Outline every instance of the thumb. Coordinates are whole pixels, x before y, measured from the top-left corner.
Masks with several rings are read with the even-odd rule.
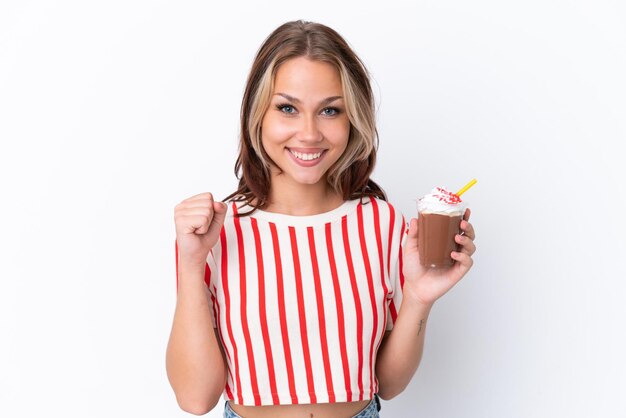
[[[417,219],[413,218],[409,221],[409,228],[407,232],[407,240],[405,246],[408,250],[413,250],[417,249],[418,245],[418,223]]]
[[[221,229],[225,219],[227,211],[227,205],[222,202],[214,202],[213,205],[214,213],[213,218],[209,227],[208,232],[210,236],[214,233],[218,233]]]
[[[416,238],[418,237],[418,220],[415,218],[410,219],[410,220],[408,232],[409,237]]]

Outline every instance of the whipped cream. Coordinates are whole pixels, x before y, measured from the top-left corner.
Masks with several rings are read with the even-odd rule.
[[[418,200],[418,211],[426,213],[439,213],[451,216],[455,216],[463,213],[464,209],[463,203],[460,197],[449,191],[444,187],[436,187],[431,190],[431,192]]]

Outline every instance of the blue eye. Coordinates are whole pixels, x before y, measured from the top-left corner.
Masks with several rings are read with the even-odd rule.
[[[334,116],[338,114],[339,112],[340,111],[336,108],[330,107],[329,108],[325,108],[322,112],[324,116]]]
[[[295,113],[295,109],[293,106],[286,104],[280,104],[276,106],[279,111],[289,114],[291,114]]]

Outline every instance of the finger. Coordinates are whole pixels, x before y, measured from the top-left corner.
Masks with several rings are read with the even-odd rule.
[[[466,208],[463,218],[463,220],[468,221],[471,215],[471,210],[468,208]]]
[[[475,240],[476,236],[475,231],[472,224],[464,220],[462,220],[460,225],[463,235],[467,236],[468,237],[473,240]]]
[[[213,205],[212,198],[205,197],[204,199],[205,201],[209,200],[211,202],[209,207],[205,207],[201,209],[204,215],[204,221],[202,225],[194,232],[197,234],[202,235],[206,234],[209,230],[215,216],[215,213]]]
[[[451,251],[451,256],[458,264],[458,276],[455,280],[460,280],[469,270],[473,266],[473,261],[470,255],[461,252]]]
[[[213,216],[212,215],[207,215],[206,211],[202,217],[202,224],[193,232],[198,235],[203,235],[207,233],[210,227],[211,220]]]
[[[180,233],[189,234],[205,234],[207,229],[208,231],[209,219],[205,213],[197,215],[186,215],[181,219],[180,224],[181,225],[177,224],[177,229]]]
[[[198,195],[184,200],[178,204],[177,204],[175,208],[175,212],[188,209],[189,208],[194,208],[198,207],[203,208],[212,208],[213,200],[211,193],[203,193],[205,194]]]
[[[411,218],[409,222],[408,236],[413,238],[417,238],[418,234],[418,226],[417,219],[413,218]]]
[[[209,227],[209,233],[219,233],[224,223],[227,211],[227,205],[222,202],[214,202],[213,207],[213,218]]]
[[[455,241],[462,246],[460,250],[460,251],[465,253],[469,255],[473,255],[476,250],[476,247],[472,239],[465,235],[457,234],[455,237]]]
[[[190,233],[201,234],[206,233],[213,215],[213,208],[209,209],[205,207],[187,208],[176,207],[174,218],[177,228],[181,228],[181,232],[183,229],[185,233]]]
[[[183,200],[183,201],[187,201],[204,200],[208,199],[212,201],[214,200],[212,193],[208,192],[204,192],[206,193],[202,193],[195,195]]]
[[[199,216],[203,216],[208,217],[209,222],[213,215],[213,208],[201,207],[194,207],[190,208],[186,208],[177,212],[177,216],[182,217]]]
[[[185,209],[198,208],[202,208],[206,209],[211,207],[213,202],[211,200],[207,199],[203,199],[201,200],[197,200],[189,201],[185,202],[184,207]]]
[[[197,203],[193,203],[185,202],[180,204],[175,207],[175,216],[185,216],[206,214],[208,210],[212,210],[212,207],[205,201],[197,201]]]
[[[205,220],[201,226],[195,231],[196,234],[201,235],[205,235],[209,231],[215,217],[214,203],[213,198],[211,193],[202,193],[204,194],[197,195],[186,202],[186,205],[192,204],[195,205],[200,206],[205,216]]]

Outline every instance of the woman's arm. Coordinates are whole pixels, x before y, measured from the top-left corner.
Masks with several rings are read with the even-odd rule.
[[[422,357],[426,324],[431,309],[435,301],[451,289],[469,270],[473,264],[472,256],[476,249],[474,242],[475,234],[473,227],[469,222],[470,210],[467,208],[460,226],[464,234],[456,235],[455,240],[460,246],[459,250],[451,253],[452,258],[456,261],[452,267],[441,269],[427,269],[420,265],[419,259],[417,219],[411,219],[403,254],[404,263],[403,267],[404,283],[402,290],[402,302],[392,331],[386,334],[377,354],[376,372],[379,382],[379,396],[384,399],[390,399],[402,392],[406,387],[415,373]]]
[[[166,355],[166,366],[168,378],[176,396],[178,404],[184,411],[198,415],[205,414],[216,406],[226,385],[227,369],[217,334],[211,319],[209,293],[204,280],[205,267],[181,261],[179,271],[177,303]]]
[[[393,398],[404,390],[416,372],[422,357],[427,321],[432,305],[423,305],[417,302],[410,301],[405,297],[402,302],[399,312],[392,331],[387,331],[378,352],[376,366],[376,374],[379,384],[379,390],[378,395],[385,400]]]

